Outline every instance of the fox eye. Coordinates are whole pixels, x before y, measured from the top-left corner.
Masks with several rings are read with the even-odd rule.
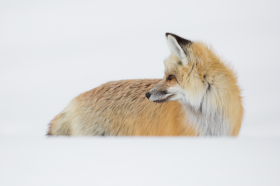
[[[176,77],[173,75],[169,75],[167,78],[168,81],[170,81]]]

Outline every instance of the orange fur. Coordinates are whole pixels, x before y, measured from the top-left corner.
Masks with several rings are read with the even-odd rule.
[[[70,105],[70,109],[66,110],[61,113],[51,122],[49,134],[56,135],[65,135],[65,125],[68,124],[73,125],[71,131],[68,135],[128,135],[132,136],[136,135],[141,136],[165,136],[196,135],[195,131],[192,127],[187,125],[184,113],[182,111],[181,105],[177,102],[170,102],[161,104],[157,104],[150,101],[145,97],[145,93],[148,91],[161,80],[155,79],[147,80],[125,80],[106,83],[92,90],[86,92],[80,95],[73,100]],[[68,123],[63,122],[59,123],[58,120],[62,117],[67,117],[72,118],[67,120]],[[74,125],[74,120],[84,124],[82,125]]]
[[[104,135],[115,136],[119,135],[140,136],[175,136],[186,135],[190,136],[207,135],[228,135],[235,136],[239,133],[243,116],[243,110],[241,92],[237,84],[237,78],[232,69],[227,65],[206,45],[200,42],[191,42],[173,34],[166,33],[167,40],[172,53],[169,58],[165,60],[165,73],[163,79],[131,80],[126,80],[109,82],[82,94],[75,98],[50,124],[49,135]],[[151,95],[146,97],[144,96],[147,92]]]

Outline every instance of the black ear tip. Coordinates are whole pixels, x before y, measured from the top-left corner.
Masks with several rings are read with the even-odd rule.
[[[165,32],[166,39],[168,36],[169,35],[174,35],[174,34],[167,32],[166,34]]]
[[[191,41],[178,36],[179,35],[177,35],[170,33],[167,32],[165,35],[167,39],[169,35],[173,36],[177,41],[178,42],[182,44],[186,44],[193,43]]]

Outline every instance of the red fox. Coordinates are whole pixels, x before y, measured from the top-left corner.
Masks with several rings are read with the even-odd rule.
[[[165,60],[165,71],[163,79],[124,80],[109,82],[84,93],[73,99],[67,107],[51,121],[48,135],[83,136],[168,136],[234,136],[238,135],[240,129],[243,116],[243,110],[241,92],[237,82],[236,76],[232,69],[227,65],[213,52],[211,48],[201,42],[194,42],[180,37],[174,34],[166,33],[167,43],[172,54]]]

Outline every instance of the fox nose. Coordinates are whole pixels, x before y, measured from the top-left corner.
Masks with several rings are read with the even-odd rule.
[[[150,98],[151,94],[148,92],[144,95],[149,99]]]

